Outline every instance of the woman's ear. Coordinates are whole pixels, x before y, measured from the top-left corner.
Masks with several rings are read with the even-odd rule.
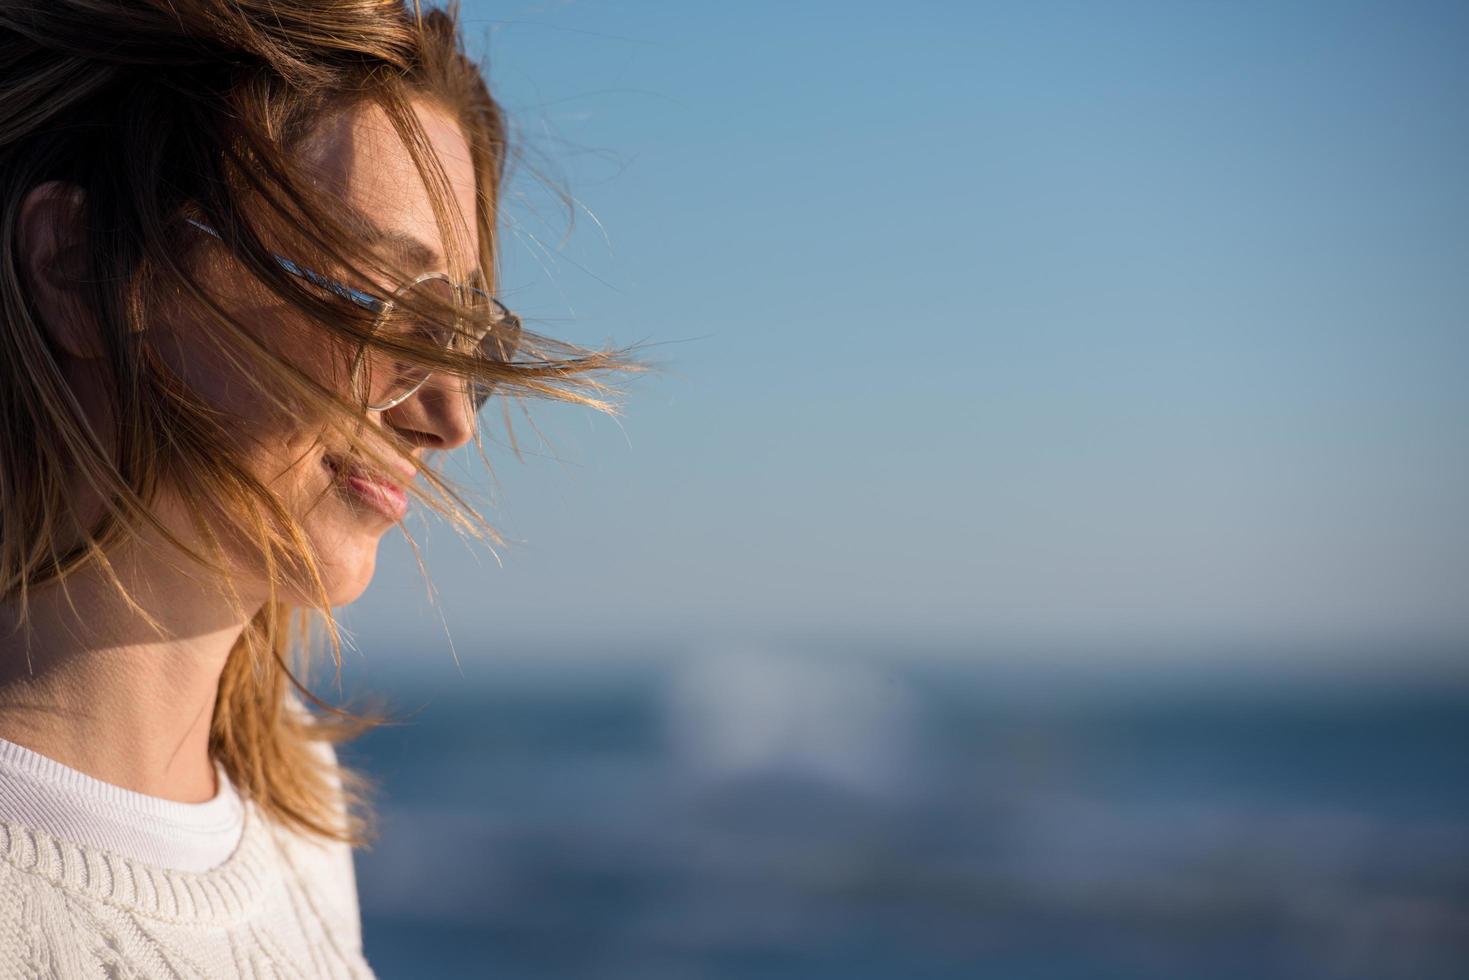
[[[56,346],[77,358],[97,358],[103,353],[98,322],[87,306],[84,279],[87,274],[84,217],[84,193],[80,187],[58,181],[49,181],[31,189],[21,204],[18,232],[19,260],[44,328]]]

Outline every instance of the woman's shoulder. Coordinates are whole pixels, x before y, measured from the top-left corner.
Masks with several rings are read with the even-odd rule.
[[[302,889],[323,906],[322,910],[344,934],[350,935],[354,943],[360,944],[361,924],[353,849],[349,844],[302,830],[273,823],[273,834],[293,875],[299,879]],[[327,739],[316,739],[306,743],[325,769],[336,796],[336,807],[332,818],[340,823],[345,817],[338,757],[335,746]],[[289,692],[286,703],[308,720],[312,717],[294,692]]]

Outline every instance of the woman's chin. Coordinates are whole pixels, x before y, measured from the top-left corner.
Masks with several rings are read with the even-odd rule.
[[[375,572],[377,539],[368,547],[352,550],[351,560],[344,561],[341,555],[334,556],[330,564],[324,564],[321,568],[322,582],[332,607],[345,606],[357,600],[368,588]]]
[[[371,579],[370,571],[367,575],[349,585],[335,587],[329,582],[328,587],[329,603],[332,608],[337,608],[349,605],[358,600],[366,591]]]
[[[382,536],[379,530],[357,527],[347,529],[333,528],[332,533],[322,534],[314,533],[308,521],[306,527],[322,588],[330,607],[345,606],[357,600],[368,588],[376,571],[377,555]],[[318,606],[322,596],[309,589],[310,594],[290,597],[296,605]]]
[[[320,568],[321,584],[326,594],[328,607],[335,608],[350,605],[364,594],[371,582],[375,569],[375,562],[367,562],[348,570],[338,566]],[[288,587],[279,593],[280,600],[291,606],[320,608],[321,596],[310,587]]]

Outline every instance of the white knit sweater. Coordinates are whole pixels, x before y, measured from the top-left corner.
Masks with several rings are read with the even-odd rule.
[[[242,801],[220,768],[218,797],[202,804],[182,804],[140,794],[101,781],[0,738],[0,980],[40,978],[130,980],[145,978],[371,978],[374,974],[364,959],[352,852],[349,846],[291,832],[267,819],[252,801]],[[334,750],[324,741],[317,748],[335,760]]]

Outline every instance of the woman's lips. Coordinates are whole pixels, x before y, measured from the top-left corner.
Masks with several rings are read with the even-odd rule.
[[[340,457],[323,456],[323,463],[337,478],[336,487],[352,499],[367,506],[395,522],[402,519],[408,508],[407,492],[398,484],[379,473],[355,464],[349,464]]]

